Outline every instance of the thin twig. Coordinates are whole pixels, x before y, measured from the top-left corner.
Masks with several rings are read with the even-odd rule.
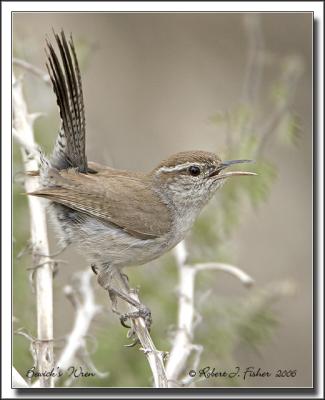
[[[28,71],[38,77],[42,79],[46,84],[50,85],[51,83],[49,75],[45,73],[40,69],[24,60],[19,59],[14,57],[13,60],[13,64]]]
[[[221,263],[203,263],[201,264],[196,264],[194,268],[195,268],[195,272],[197,272],[205,270],[216,270],[228,273],[239,279],[242,283],[244,285],[248,287],[252,285],[254,283],[254,279],[238,267],[229,264]]]

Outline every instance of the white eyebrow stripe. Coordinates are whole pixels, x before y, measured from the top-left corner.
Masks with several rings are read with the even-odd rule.
[[[203,167],[204,165],[204,164],[189,162],[172,167],[162,167],[158,170],[165,172],[173,172],[182,170],[187,168],[190,166],[194,166]]]

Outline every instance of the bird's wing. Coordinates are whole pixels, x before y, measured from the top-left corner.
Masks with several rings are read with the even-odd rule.
[[[170,229],[171,222],[168,208],[148,186],[145,180],[133,176],[117,175],[103,175],[99,173],[93,174],[81,174],[72,169],[62,171],[52,170],[48,173],[54,185],[28,194],[44,197],[100,220],[117,226],[132,235],[138,238],[145,239],[155,238],[166,234]]]

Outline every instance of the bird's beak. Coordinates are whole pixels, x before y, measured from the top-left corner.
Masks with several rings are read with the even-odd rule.
[[[226,168],[235,164],[244,163],[251,163],[255,161],[249,160],[230,160],[228,161],[221,162],[215,170],[211,173],[210,172],[209,178],[214,176],[214,180],[224,179],[232,176],[236,176],[249,175],[253,176],[257,175],[257,174],[253,172],[243,171],[231,171],[223,173],[219,175],[220,172]]]

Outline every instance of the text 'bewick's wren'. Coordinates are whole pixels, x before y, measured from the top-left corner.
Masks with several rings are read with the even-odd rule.
[[[254,173],[239,171],[223,172],[228,166],[250,160],[235,160],[223,162],[213,153],[202,151],[190,151],[177,153],[162,162],[148,174],[115,169],[96,163],[87,161],[85,150],[85,117],[81,77],[72,37],[68,44],[63,31],[60,36],[55,34],[60,56],[56,54],[51,44],[47,41],[47,66],[59,108],[61,120],[61,126],[53,153],[49,159],[42,157],[40,173],[41,189],[30,194],[49,199],[51,212],[54,217],[60,238],[64,243],[76,243],[92,265],[96,265],[99,284],[139,308],[139,315],[144,316],[143,307],[126,294],[110,288],[109,275],[113,269],[119,273],[122,267],[144,264],[159,257],[180,242],[191,227],[203,207],[227,178],[242,175],[255,175]]]

